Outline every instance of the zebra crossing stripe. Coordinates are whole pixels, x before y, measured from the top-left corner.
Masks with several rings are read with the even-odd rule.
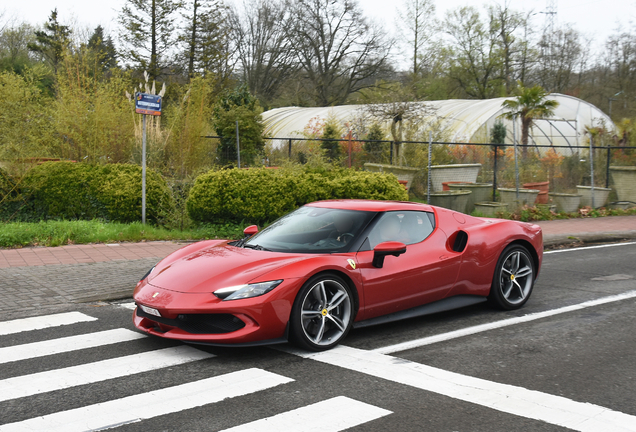
[[[507,413],[538,420],[579,431],[636,431],[636,416],[626,414],[593,404],[577,402],[569,399],[515,386],[497,383],[444,370],[386,355],[344,346],[339,346],[329,351],[317,353],[304,353],[299,351],[287,350],[287,352],[318,361],[443,395]]]
[[[120,328],[104,331],[49,340],[38,342],[0,348],[0,364],[57,354],[124,342],[135,340],[148,337],[143,334],[129,330]]]
[[[10,378],[0,381],[0,401],[4,401],[38,394],[107,380],[204,359],[215,356],[188,346],[180,346],[147,352],[54,370]]]
[[[231,398],[253,393],[294,381],[295,380],[256,368],[252,368],[215,377],[93,405],[34,418],[0,426],[0,432],[27,431],[69,432],[106,429],[118,426],[198,407]]]
[[[71,312],[66,313],[19,319],[10,321],[0,322],[0,336],[28,331],[38,330],[47,328],[73,324],[83,322],[95,321],[98,319],[79,312]]]
[[[343,396],[333,398],[270,417],[248,423],[222,431],[223,432],[277,432],[281,431],[310,432],[318,430],[322,432],[335,432],[345,430],[390,414],[393,412]],[[326,412],[329,419],[317,426],[316,419],[324,418]]]

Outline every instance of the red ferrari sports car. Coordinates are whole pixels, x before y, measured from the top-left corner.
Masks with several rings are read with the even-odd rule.
[[[308,204],[277,220],[259,233],[256,226],[245,228],[245,238],[237,241],[211,240],[191,244],[166,257],[148,272],[137,285],[133,296],[137,306],[133,318],[137,329],[162,337],[204,344],[242,346],[291,341],[308,350],[327,350],[342,341],[352,327],[359,327],[448,310],[488,300],[500,308],[508,310],[521,307],[529,298],[542,262],[542,233],[539,226],[522,222],[474,217],[442,208],[410,202],[351,200],[332,200]]]

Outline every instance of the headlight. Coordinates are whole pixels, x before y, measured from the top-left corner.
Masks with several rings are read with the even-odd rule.
[[[140,280],[140,282],[146,279],[154,270],[156,266],[153,266]]]
[[[284,281],[282,279],[273,281],[250,284],[236,286],[223,288],[215,291],[214,295],[223,300],[232,300],[250,298],[263,295],[269,292]]]

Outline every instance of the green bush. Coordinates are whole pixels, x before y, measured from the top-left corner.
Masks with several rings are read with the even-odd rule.
[[[187,204],[187,208],[191,218],[199,222],[212,222],[241,221],[257,223],[264,223],[275,219],[309,202],[327,199],[349,199],[406,200],[409,196],[393,175],[340,169],[328,171],[310,172],[292,168],[276,170],[263,169],[211,171],[198,177],[190,192]]]
[[[62,162],[49,162],[33,168],[24,176],[21,186],[21,193],[27,204],[21,209],[20,220],[44,220],[53,219],[82,220],[101,219],[122,222],[141,221],[141,168],[134,165],[116,164],[100,166],[94,166],[80,163]],[[160,211],[173,205],[171,196],[164,180],[154,171],[148,170],[146,178],[146,209],[147,220],[154,221]]]

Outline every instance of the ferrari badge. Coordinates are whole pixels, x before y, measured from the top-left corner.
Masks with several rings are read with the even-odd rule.
[[[348,259],[347,261],[353,270],[357,269],[356,268],[356,264],[354,260],[352,259]]]

